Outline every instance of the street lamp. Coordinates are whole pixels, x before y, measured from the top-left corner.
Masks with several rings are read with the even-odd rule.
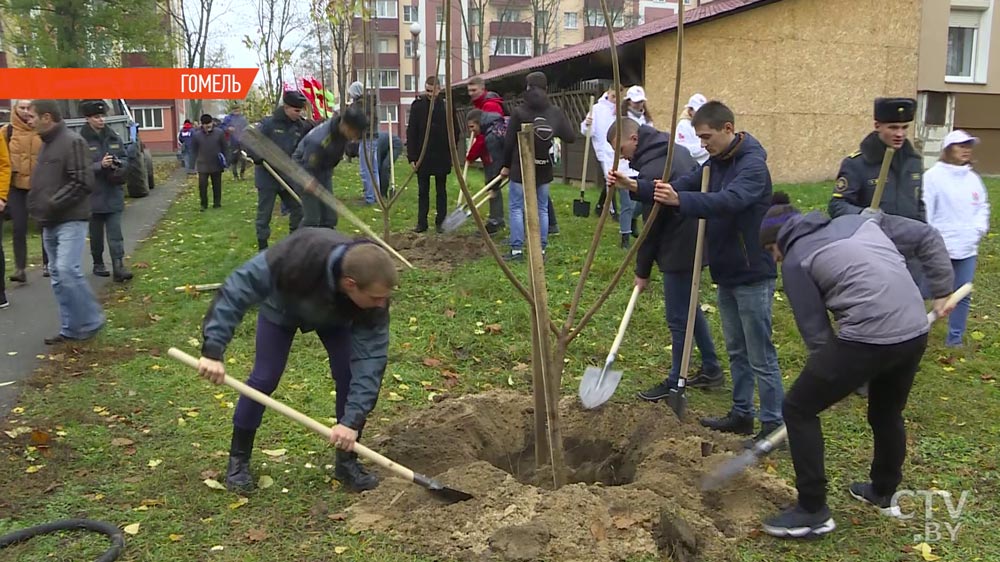
[[[421,26],[417,21],[410,24],[410,32],[412,36],[413,73],[413,78],[414,82],[413,86],[414,98],[417,96],[419,80],[419,68],[418,61],[419,57],[418,40],[420,34],[422,30]],[[400,129],[402,129],[402,119],[400,119]]]

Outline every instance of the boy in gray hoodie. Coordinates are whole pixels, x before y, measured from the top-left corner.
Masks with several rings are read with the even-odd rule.
[[[869,482],[855,482],[848,487],[853,498],[875,505],[885,515],[900,517],[900,509],[892,499],[901,480],[906,447],[903,411],[927,343],[929,328],[922,296],[906,267],[906,259],[920,259],[934,298],[934,309],[942,317],[951,311],[946,301],[953,288],[953,274],[942,238],[934,228],[918,221],[874,211],[830,219],[818,211],[802,216],[783,194],[777,194],[761,225],[760,243],[781,264],[784,287],[800,333],[811,353],[801,373],[783,401],[783,416],[788,432],[788,442],[796,475],[797,505],[764,521],[763,530],[776,537],[810,538],[832,531],[836,526],[827,506],[823,438],[818,414],[851,394],[859,385],[869,383],[868,420],[874,435],[874,453]],[[827,313],[831,312],[840,329],[835,334]]]

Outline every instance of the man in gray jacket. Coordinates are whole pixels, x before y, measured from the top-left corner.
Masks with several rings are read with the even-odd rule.
[[[780,537],[810,538],[830,532],[836,527],[826,503],[826,481],[823,455],[824,443],[818,414],[844,398],[863,383],[869,383],[868,420],[874,435],[874,452],[869,481],[853,483],[848,490],[854,498],[877,506],[883,514],[898,517],[901,511],[892,499],[901,480],[906,447],[903,411],[927,343],[929,327],[922,297],[906,267],[906,258],[918,258],[926,272],[936,311],[941,317],[951,312],[946,300],[953,288],[953,271],[942,238],[934,228],[918,221],[879,212],[847,215],[831,219],[817,211],[802,216],[783,194],[777,194],[761,225],[760,242],[782,266],[783,284],[800,333],[811,352],[801,373],[783,401],[783,416],[788,432],[788,441],[796,475],[797,505],[766,520],[763,527],[766,533]],[[827,313],[831,311],[840,328],[835,334]]]
[[[255,361],[247,385],[269,395],[275,390],[285,369],[295,333],[315,331],[328,353],[331,372],[336,386],[336,423],[330,439],[337,448],[334,478],[355,492],[377,487],[378,478],[363,469],[352,449],[375,405],[387,363],[389,336],[389,298],[399,279],[393,259],[379,246],[366,240],[354,240],[331,229],[304,227],[254,257],[230,274],[211,304],[203,322],[204,342],[198,367],[200,373],[219,385],[226,375],[223,355],[245,313],[258,304]],[[226,484],[231,491],[251,491],[255,483],[248,465],[256,431],[262,421],[264,406],[243,396],[236,405]]]
[[[43,143],[38,159],[38,163],[31,177],[28,204],[29,213],[42,227],[43,244],[49,257],[51,282],[60,313],[60,332],[55,336],[45,339],[45,343],[51,345],[70,340],[84,340],[93,337],[105,324],[105,316],[82,272],[82,254],[87,234],[91,208],[90,197],[95,181],[88,145],[82,137],[66,127],[57,103],[53,100],[34,100],[29,108],[29,121],[34,123]]]

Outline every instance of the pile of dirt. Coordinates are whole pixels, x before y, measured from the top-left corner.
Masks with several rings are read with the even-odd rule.
[[[420,233],[408,232],[390,234],[386,241],[417,268],[434,269],[439,270],[452,268],[488,255],[489,251],[485,242],[478,232],[456,232],[445,234],[437,234],[430,231]]]
[[[595,411],[584,411],[573,396],[565,398],[560,405],[565,455],[569,470],[568,484],[554,491],[549,469],[536,470],[532,397],[500,391],[448,399],[393,425],[372,440],[372,446],[418,472],[435,476],[445,485],[471,493],[474,499],[445,506],[421,489],[396,479],[386,479],[377,490],[366,493],[349,511],[349,522],[353,531],[374,530],[389,534],[415,551],[448,559],[480,561],[620,561],[647,555],[678,562],[733,559],[735,544],[758,526],[761,517],[794,501],[794,488],[761,470],[754,468],[722,490],[702,493],[699,488],[700,477],[741,449],[739,441],[678,420],[663,404],[614,404]]]

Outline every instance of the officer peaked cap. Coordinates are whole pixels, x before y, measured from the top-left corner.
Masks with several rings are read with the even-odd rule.
[[[85,117],[89,117],[100,114],[107,114],[107,104],[102,100],[86,100],[81,102],[79,108],[81,112]]]
[[[306,96],[301,92],[297,90],[289,90],[284,92],[282,99],[284,104],[291,107],[300,108],[304,108],[307,102]]]
[[[916,109],[916,100],[912,98],[876,98],[874,105],[874,119],[881,123],[907,123],[913,121]]]

